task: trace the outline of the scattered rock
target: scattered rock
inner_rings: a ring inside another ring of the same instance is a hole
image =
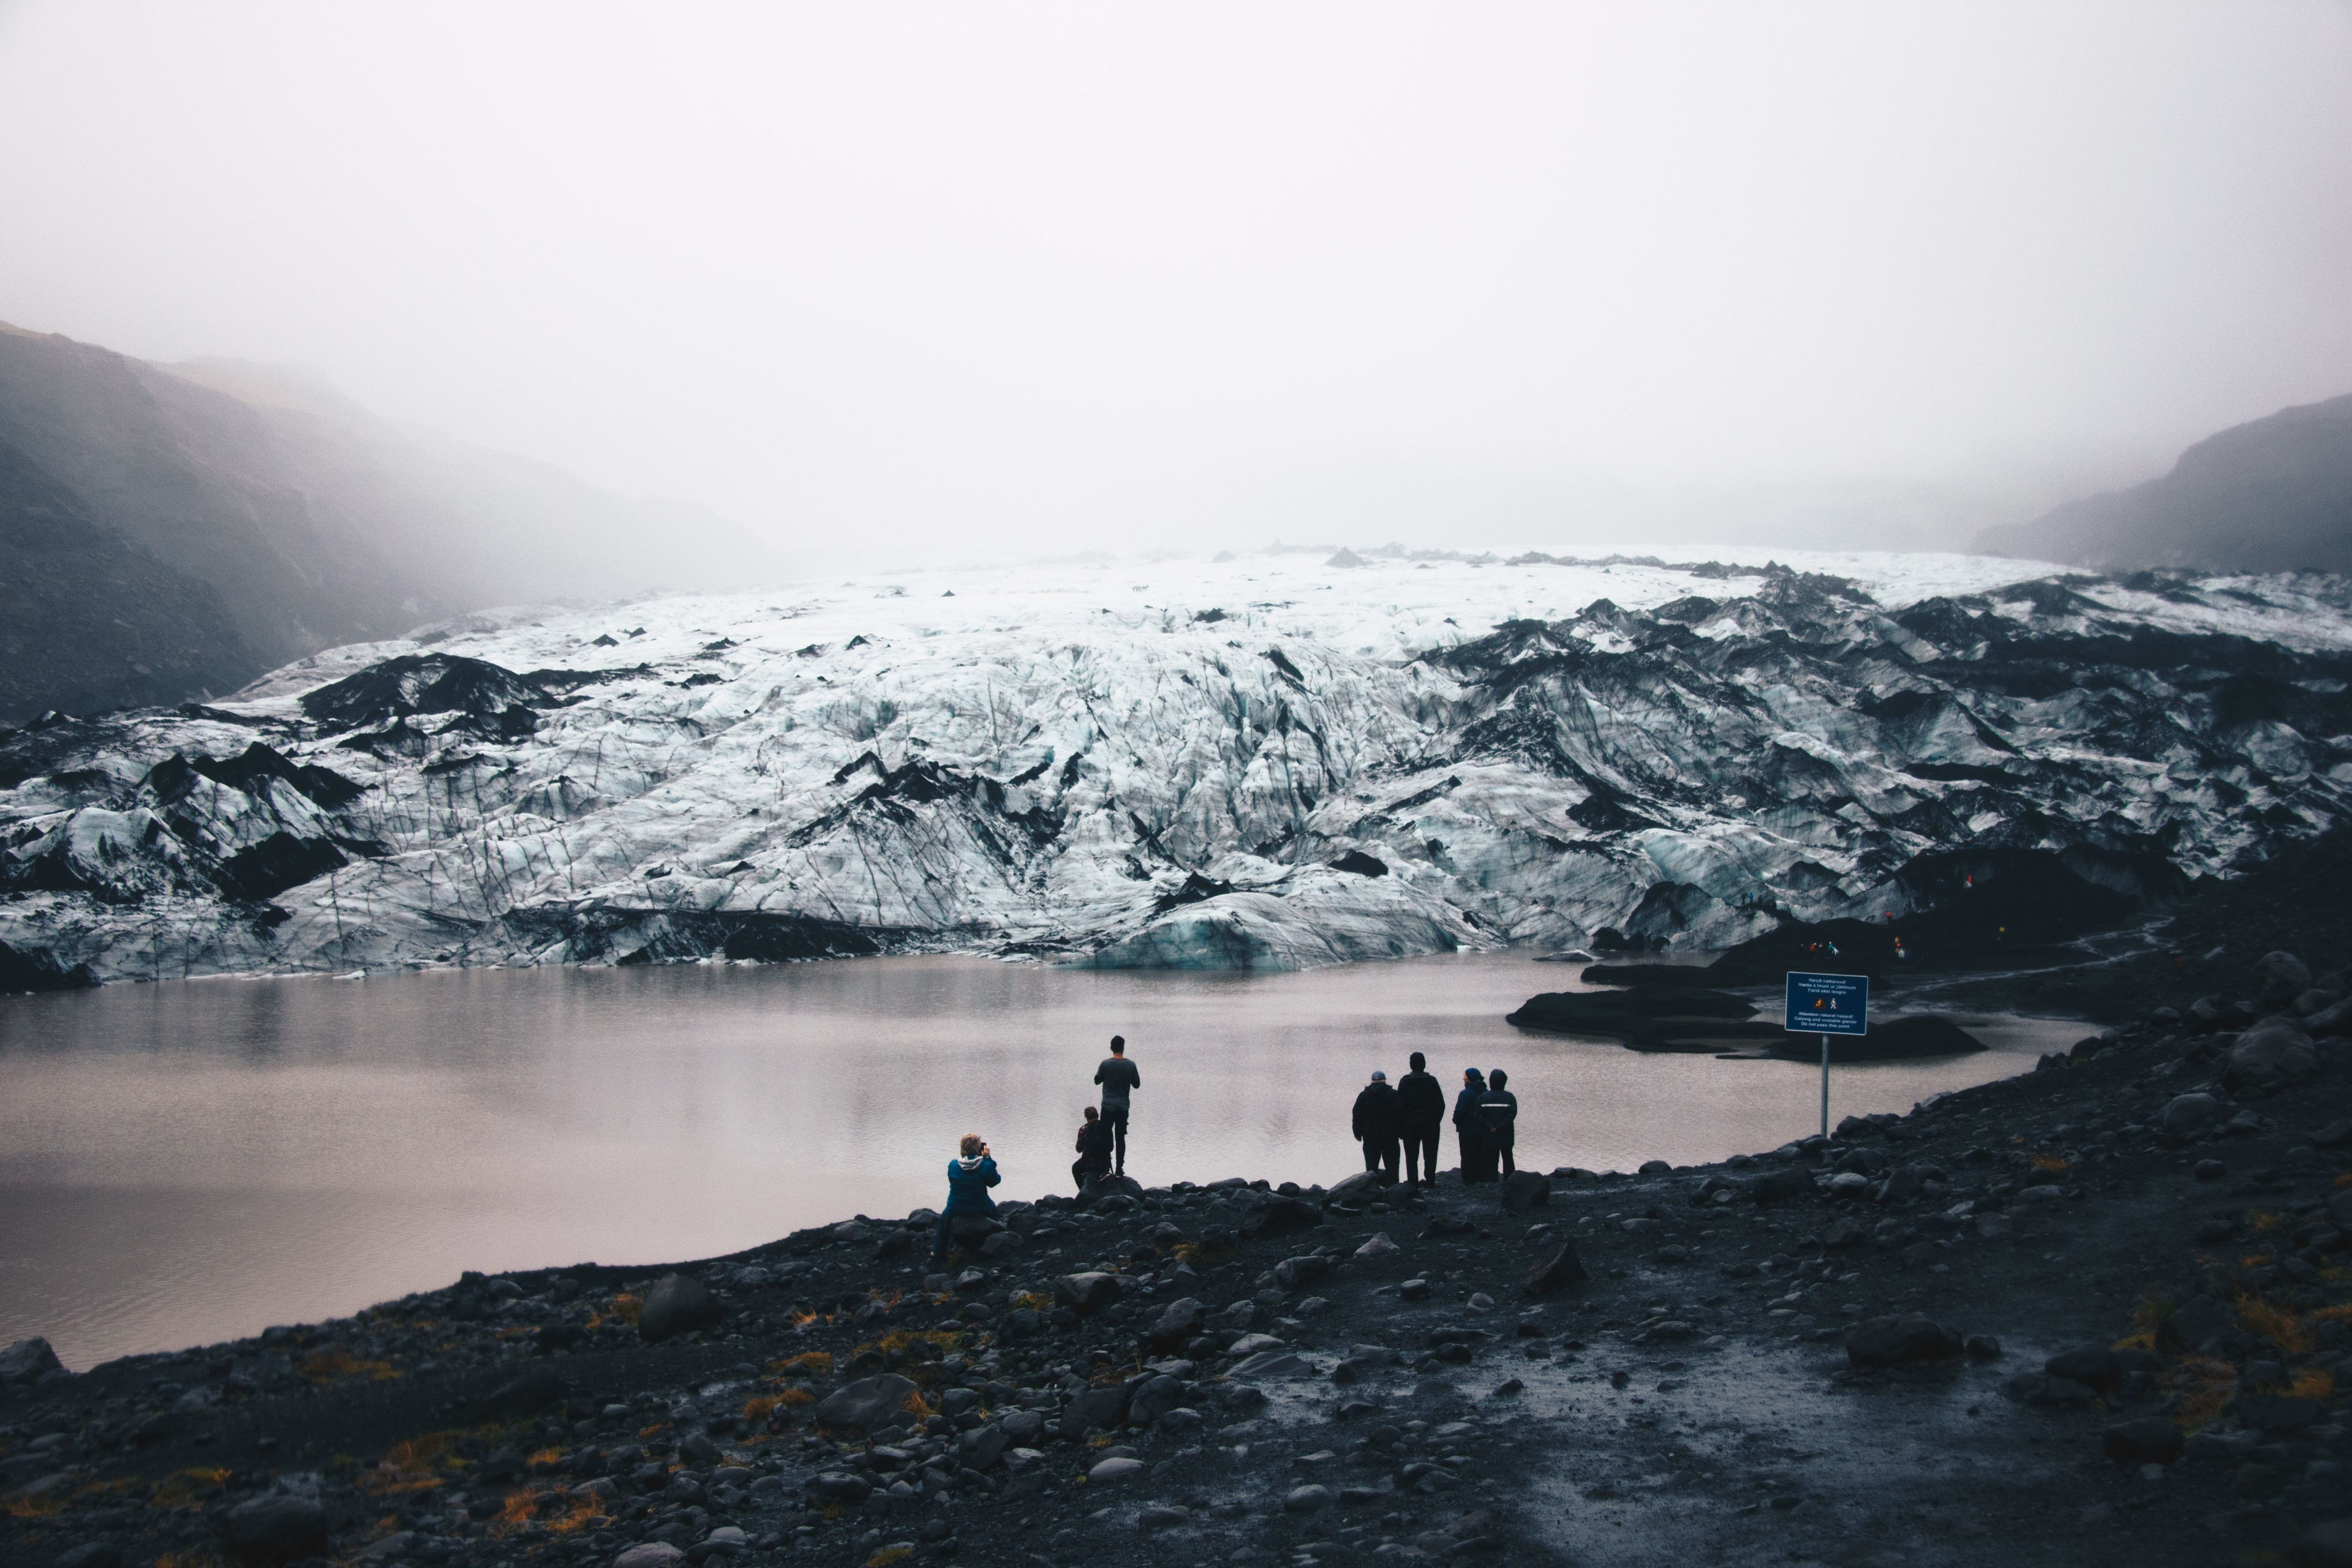
[[[1331,1506],[1337,1501],[1337,1496],[1329,1487],[1319,1484],[1306,1484],[1291,1489],[1283,1500],[1286,1511],[1296,1513],[1307,1513],[1319,1511]]]
[[[2283,1018],[2265,1019],[2242,1034],[2229,1054],[2222,1074],[2224,1083],[2233,1089],[2247,1087],[2268,1088],[2300,1082],[2315,1074],[2319,1067],[2313,1039],[2294,1023]]]
[[[1545,1242],[1538,1253],[1535,1262],[1523,1277],[1520,1288],[1525,1294],[1539,1296],[1585,1281],[1590,1278],[1582,1265],[1573,1243],[1565,1237],[1554,1237]]]
[[[1801,1166],[1792,1166],[1769,1172],[1756,1180],[1750,1186],[1750,1194],[1759,1206],[1769,1206],[1811,1194],[1814,1187],[1811,1172]]]
[[[711,1292],[698,1281],[677,1273],[663,1277],[646,1294],[640,1310],[637,1325],[639,1332],[647,1343],[656,1343],[693,1330],[715,1326],[724,1317],[724,1310]]]
[[[1538,1172],[1520,1170],[1505,1178],[1501,1184],[1501,1199],[1506,1211],[1523,1214],[1535,1207],[1548,1205],[1551,1194],[1550,1181]]]
[[[2122,1376],[2122,1368],[2116,1352],[2104,1345],[2086,1344],[2057,1353],[2047,1360],[2043,1370],[2048,1376],[2068,1379],[2097,1390],[2111,1388]]]
[[[625,1548],[614,1560],[613,1568],[671,1568],[685,1558],[686,1553],[677,1546],[664,1542],[645,1542]],[[860,1496],[864,1496],[865,1483],[859,1480]]]
[[[1092,1313],[1111,1306],[1119,1300],[1123,1288],[1118,1276],[1104,1272],[1087,1271],[1061,1277],[1055,1282],[1055,1298],[1057,1304],[1070,1307],[1082,1313]]]
[[[2212,1095],[2202,1092],[2189,1092],[2176,1096],[2165,1105],[2158,1117],[2159,1124],[2169,1131],[2191,1132],[2217,1120],[2221,1114],[2221,1102]]]
[[[909,1397],[918,1393],[918,1385],[905,1376],[886,1373],[857,1379],[835,1391],[815,1405],[815,1420],[821,1427],[867,1432],[902,1412]]]
[[[1397,1257],[1402,1250],[1386,1232],[1378,1232],[1369,1238],[1355,1250],[1354,1257],[1360,1262],[1381,1262]]]
[[[1389,1179],[1383,1171],[1365,1170],[1348,1176],[1332,1186],[1326,1194],[1326,1202],[1348,1205],[1359,1205],[1375,1195],[1388,1184]]]
[[[561,1402],[567,1393],[562,1376],[551,1366],[541,1362],[527,1367],[517,1376],[500,1384],[475,1405],[477,1419],[485,1422],[509,1422],[537,1414]]]
[[[1959,1354],[1964,1345],[1960,1336],[1918,1313],[1876,1317],[1853,1325],[1844,1336],[1849,1363],[1856,1368],[1889,1366],[1948,1358]]]
[[[46,1338],[33,1337],[15,1342],[0,1352],[0,1385],[28,1384],[65,1373],[65,1370]]]
[[[254,1568],[276,1568],[299,1560],[326,1555],[329,1544],[328,1517],[322,1505],[314,1499],[278,1494],[250,1499],[231,1507],[220,1521],[221,1542],[233,1558]]]
[[[1148,1467],[1139,1459],[1124,1457],[1114,1457],[1098,1461],[1087,1472],[1087,1482],[1096,1485],[1108,1485],[1131,1481],[1143,1474]]]

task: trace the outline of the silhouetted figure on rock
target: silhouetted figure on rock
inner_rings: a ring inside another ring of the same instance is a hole
[[[1425,1182],[1434,1183],[1438,1163],[1441,1129],[1445,1118],[1445,1099],[1441,1084],[1426,1069],[1425,1054],[1417,1051],[1410,1054],[1410,1069],[1397,1088],[1397,1107],[1402,1142],[1404,1172],[1409,1187],[1417,1188]]]
[[[1352,1132],[1361,1144],[1367,1171],[1383,1171],[1391,1183],[1398,1175],[1400,1122],[1397,1090],[1388,1083],[1385,1071],[1374,1070],[1366,1088],[1360,1091],[1354,1103],[1351,1121]]]

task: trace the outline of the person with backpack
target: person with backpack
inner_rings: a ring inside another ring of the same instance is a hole
[[[1445,1118],[1445,1096],[1437,1079],[1426,1070],[1425,1054],[1415,1050],[1409,1058],[1410,1069],[1396,1088],[1396,1108],[1402,1142],[1403,1167],[1409,1189],[1418,1189],[1425,1181],[1434,1184],[1439,1155],[1440,1132]]]
[[[1126,1057],[1126,1043],[1123,1037],[1114,1036],[1109,1043],[1110,1056],[1099,1064],[1094,1081],[1102,1086],[1101,1118],[1111,1131],[1114,1146],[1114,1173],[1123,1175],[1131,1090],[1140,1088],[1139,1070]]]
[[[1091,1182],[1112,1173],[1112,1132],[1110,1125],[1101,1119],[1097,1108],[1088,1106],[1084,1109],[1082,1124],[1077,1133],[1075,1148],[1079,1156],[1071,1168],[1073,1180],[1082,1197]]]
[[[1353,1135],[1361,1142],[1366,1171],[1383,1171],[1391,1184],[1397,1178],[1401,1124],[1398,1112],[1398,1091],[1388,1083],[1386,1072],[1375,1069],[1354,1102],[1351,1121]]]
[[[1488,1074],[1488,1089],[1478,1105],[1483,1136],[1488,1153],[1490,1179],[1500,1179],[1492,1176],[1492,1162],[1499,1157],[1500,1177],[1515,1174],[1515,1143],[1517,1097],[1507,1089],[1507,1072],[1496,1068]]]
[[[1480,1070],[1474,1068],[1464,1070],[1464,1086],[1455,1098],[1452,1120],[1456,1131],[1462,1180],[1465,1185],[1494,1180],[1492,1152],[1485,1139],[1481,1105],[1487,1089]]]
[[[940,1220],[932,1261],[944,1263],[950,1255],[952,1227],[956,1218],[968,1215],[992,1215],[996,1206],[987,1189],[999,1184],[1002,1179],[988,1146],[977,1134],[965,1134],[960,1142],[960,1157],[949,1163],[948,1173],[950,1193]]]

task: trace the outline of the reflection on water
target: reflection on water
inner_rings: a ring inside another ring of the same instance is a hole
[[[462,1269],[675,1260],[740,1249],[810,1223],[940,1204],[955,1138],[971,1130],[992,1141],[1012,1197],[1066,1189],[1073,1133],[1108,1037],[1124,1033],[1144,1079],[1135,1100],[1130,1173],[1149,1184],[1241,1174],[1328,1184],[1360,1163],[1348,1130],[1351,1097],[1374,1066],[1397,1075],[1417,1048],[1451,1088],[1465,1066],[1508,1068],[1520,1102],[1520,1163],[1628,1169],[1649,1157],[1685,1163],[1770,1146],[1813,1130],[1819,1079],[1803,1065],[1634,1054],[1612,1044],[1518,1034],[1500,1018],[1532,993],[1570,985],[1573,969],[1489,953],[1264,976],[1082,972],[963,958],[897,958],[796,965],[445,972],[365,979],[214,980],[0,1000],[0,1341],[42,1332],[76,1368],[113,1355],[240,1335],[448,1282]],[[1832,1114],[1905,1109],[1929,1093],[2010,1074],[2076,1037],[2080,1026],[2010,1020],[1980,1030],[1996,1050],[1952,1061],[1840,1068]]]

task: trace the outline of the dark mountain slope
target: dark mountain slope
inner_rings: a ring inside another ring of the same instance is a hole
[[[0,443],[11,450],[4,529],[28,564],[7,587],[17,667],[0,686],[0,720],[112,701],[169,701],[226,689],[324,647],[390,637],[429,619],[488,605],[567,595],[609,597],[679,582],[679,562],[706,561],[739,583],[767,559],[720,520],[690,506],[612,496],[546,465],[397,426],[297,374],[225,361],[161,367],[81,342],[0,325]],[[110,565],[84,573],[68,563],[103,557]],[[175,649],[160,664],[135,647]]]
[[[49,706],[79,712],[164,701],[234,689],[257,666],[220,595],[211,585],[166,564],[142,545],[91,519],[78,500],[50,480],[18,447],[0,441],[0,717],[35,713]]]
[[[2110,571],[2169,565],[2235,574],[2309,570],[2352,574],[2352,395],[2282,412],[2222,432],[2189,447],[2166,477],[2126,489],[2067,503],[2031,524],[1986,531],[1977,542],[1980,552],[2074,563]]]

